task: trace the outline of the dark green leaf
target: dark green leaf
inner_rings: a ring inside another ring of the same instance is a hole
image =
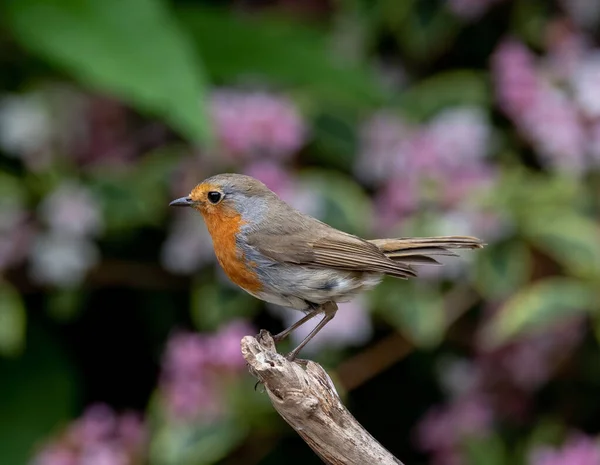
[[[454,70],[443,72],[421,81],[400,95],[397,105],[406,114],[419,120],[429,118],[447,106],[470,105],[486,107],[490,105],[490,91],[486,75],[480,72],[465,70]]]
[[[246,435],[247,431],[229,418],[195,425],[184,423],[164,423],[154,432],[150,450],[150,464],[155,465],[211,465],[216,463],[237,447]]]
[[[204,80],[201,66],[186,37],[161,0],[112,0],[94,1],[64,0],[12,0],[7,3],[6,20],[16,39],[26,48],[69,72],[85,85],[117,96],[142,110],[153,113],[161,117],[184,135],[195,141],[207,139],[209,133],[204,101]],[[214,41],[220,34],[209,38]]]
[[[77,399],[76,384],[72,368],[57,341],[42,329],[32,323],[29,330],[27,349],[19,359],[0,359],[0,408],[2,419],[0,423],[0,464],[26,464],[35,447],[42,442],[74,414]]]
[[[503,305],[494,316],[488,325],[484,342],[489,346],[493,346],[501,344],[520,335],[541,330],[552,324],[572,316],[593,310],[597,304],[597,294],[590,285],[576,279],[560,277],[552,277],[537,282],[524,289],[514,296]]]
[[[365,192],[358,183],[351,178],[338,172],[325,170],[305,170],[300,173],[300,179],[310,191],[314,192],[323,204],[322,212],[319,216],[324,221],[334,227],[350,233],[362,236],[366,235],[371,224],[371,205]]]
[[[361,108],[380,104],[386,101],[376,82],[364,69],[342,61],[332,53],[330,39],[326,33],[283,18],[271,18],[255,15],[251,16],[235,15],[228,11],[217,9],[203,9],[195,7],[182,9],[179,16],[183,24],[187,26],[196,39],[208,72],[216,80],[238,80],[242,77],[258,76],[272,83],[291,85],[312,93],[318,100]]]
[[[240,317],[248,318],[253,316],[259,308],[260,301],[243,291],[222,285],[215,282],[203,279],[196,282],[192,290],[191,309],[191,315],[197,329],[202,331],[215,330],[225,322]]]
[[[389,278],[379,285],[375,292],[376,305],[377,311],[381,316],[405,335],[417,345],[423,347],[432,347],[440,343],[446,329],[447,321],[442,297],[436,288],[430,284],[421,285],[416,282],[410,282]]]
[[[469,438],[465,443],[466,460],[467,465],[504,465],[511,462],[507,456],[508,454],[501,437],[495,434],[490,434],[486,436],[478,438]]]
[[[553,214],[540,214],[531,217],[529,221],[524,225],[525,232],[533,245],[541,249],[550,256],[568,268],[571,272],[581,276],[600,278],[600,228],[597,223],[581,215],[577,215],[567,211],[558,211]]]
[[[531,271],[531,255],[526,245],[521,242],[513,241],[508,243],[490,245],[477,253],[476,264],[473,268],[474,280],[478,290],[485,296],[491,299],[496,299],[505,297],[519,288],[529,279]]]
[[[0,355],[11,356],[17,355],[21,353],[25,345],[26,313],[23,303],[20,296],[17,291],[7,284],[0,282]]]

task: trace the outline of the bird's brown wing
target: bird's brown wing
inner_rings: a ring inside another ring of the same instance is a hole
[[[246,238],[247,244],[261,254],[275,261],[322,268],[332,268],[341,270],[383,273],[400,278],[416,276],[414,270],[408,265],[389,259],[377,246],[355,236],[341,232],[316,220],[303,218],[303,221],[296,223],[293,229],[289,227],[284,231],[260,229],[261,231],[248,234]]]

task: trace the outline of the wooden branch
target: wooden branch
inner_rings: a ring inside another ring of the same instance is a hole
[[[274,407],[281,416],[319,456],[325,463],[333,465],[402,465],[401,461],[395,458],[364,429],[343,405],[329,376],[320,365],[312,361],[290,362],[283,356],[277,353],[272,337],[268,332],[263,330],[257,337],[245,336],[241,342],[242,353],[249,366],[250,371],[263,384]]]

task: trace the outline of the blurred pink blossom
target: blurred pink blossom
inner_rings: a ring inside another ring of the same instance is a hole
[[[433,462],[437,464],[448,464],[445,460],[447,456],[452,457],[452,463],[456,463],[459,447],[465,439],[485,437],[491,430],[494,419],[493,410],[485,398],[472,395],[458,398],[446,405],[432,407],[419,422],[415,431],[417,444],[420,449],[433,455]]]
[[[65,181],[53,191],[48,194],[40,205],[39,210],[40,216],[50,227],[56,233],[80,236],[94,236],[99,234],[103,227],[102,213],[98,203],[92,192],[80,184],[74,181]]]
[[[555,448],[548,446],[537,446],[534,450],[530,452],[528,459],[528,465],[600,465],[600,445],[597,439],[581,434],[577,434],[572,436],[559,448]]]
[[[342,348],[348,346],[358,346],[367,342],[373,334],[373,328],[369,312],[364,299],[360,296],[350,302],[338,304],[339,309],[335,316],[302,351],[307,354],[315,354],[327,347],[336,348]],[[323,317],[317,316],[310,321],[294,331],[290,337],[294,344],[299,344],[314,328]],[[284,322],[287,327],[300,319],[303,315],[298,311],[273,305],[269,306],[279,315],[283,315]]]
[[[356,176],[366,183],[377,184],[406,170],[406,157],[405,153],[407,141],[412,136],[413,128],[397,115],[387,112],[381,111],[370,117],[361,128],[359,152],[355,167]]]
[[[586,168],[585,153],[586,146],[585,129],[577,108],[566,93],[541,75],[534,56],[523,44],[513,40],[507,40],[499,46],[492,59],[492,67],[500,106],[513,121],[521,132],[531,143],[541,157],[542,162],[556,168],[574,173],[580,173]]]
[[[534,391],[546,383],[558,365],[569,357],[581,342],[584,336],[584,329],[583,320],[578,317],[559,323],[542,331],[528,335],[506,345],[490,351],[480,347],[485,345],[480,340],[477,362],[484,374],[484,378],[492,385],[497,384],[510,384],[514,387],[526,391]],[[481,327],[485,329],[486,319]],[[488,310],[493,312],[498,310],[493,308]],[[486,332],[482,330],[481,335]]]
[[[499,3],[503,0],[447,0],[451,11],[458,16],[466,20],[474,20],[480,17],[492,6],[497,3]]]
[[[240,343],[243,336],[255,333],[254,329],[244,320],[235,320],[226,324],[215,334],[204,334],[183,332],[174,334],[167,343],[163,357],[160,389],[167,411],[173,419],[184,421],[208,421],[221,414],[226,407],[223,403],[222,392],[223,386],[231,376],[240,373],[245,367],[245,361],[241,354]]]
[[[148,436],[144,423],[139,415],[129,412],[118,415],[108,406],[101,404],[97,404],[88,408],[81,417],[69,425],[62,433],[42,447],[31,461],[31,465],[142,465]]]
[[[491,128],[486,113],[479,107],[458,107],[445,110],[439,113],[435,117],[428,125],[426,131],[426,137],[436,143],[436,161],[446,170],[461,169],[475,167],[486,157],[490,149],[491,137]],[[415,152],[414,159],[419,158]]]
[[[247,92],[231,89],[222,89],[214,92],[211,97],[210,110],[214,123],[217,136],[224,150],[233,157],[247,158],[259,155],[280,158],[288,158],[292,156],[304,145],[307,135],[307,129],[302,118],[293,102],[286,97],[262,92]]]

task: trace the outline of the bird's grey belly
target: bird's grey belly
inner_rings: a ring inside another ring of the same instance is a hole
[[[329,301],[342,302],[349,301],[359,293],[374,288],[381,280],[383,275],[376,273],[353,272],[330,269],[314,268],[295,265],[279,264],[274,266],[261,267],[257,270],[263,284],[263,289],[254,295],[259,298],[274,304],[301,310],[306,310],[309,302],[315,304],[322,304]]]

